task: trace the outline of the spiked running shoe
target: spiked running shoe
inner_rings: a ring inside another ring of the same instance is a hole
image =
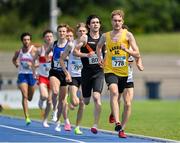
[[[117,122],[115,125],[115,131],[120,131],[122,127],[120,122]]]
[[[91,131],[93,134],[97,134],[98,132],[97,128],[96,127],[92,127],[91,130]]]
[[[115,123],[115,120],[113,114],[111,113],[109,117],[109,123]]]
[[[26,122],[26,126],[27,125],[31,124],[31,121],[29,117],[27,117],[25,121]]]
[[[120,130],[118,136],[121,138],[127,138],[127,136],[124,132],[124,130]]]
[[[71,131],[71,124],[65,124],[64,126],[64,130],[67,131]]]
[[[82,135],[84,133],[78,128],[80,127],[76,127],[74,130],[74,133],[77,135]]]

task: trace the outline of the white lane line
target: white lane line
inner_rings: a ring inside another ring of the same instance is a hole
[[[0,123],[0,127],[6,128],[19,131],[33,134],[45,136],[55,138],[64,139],[64,140],[76,142],[81,143],[86,143],[78,140],[77,140],[66,138],[52,135],[43,133],[41,133],[33,131],[26,130],[18,128],[8,126],[4,125],[1,125]]]

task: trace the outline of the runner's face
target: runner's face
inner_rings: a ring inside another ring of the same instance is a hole
[[[123,22],[124,22],[122,17],[119,15],[114,15],[112,19],[112,25],[114,30],[120,30],[122,28]]]
[[[22,42],[24,47],[27,48],[30,46],[31,40],[30,36],[26,35],[28,36],[24,36],[23,39],[23,41]]]
[[[53,42],[54,40],[53,34],[51,33],[47,33],[44,37],[44,39],[45,43],[49,44]]]
[[[100,28],[100,22],[98,18],[93,18],[95,19],[91,19],[89,27],[92,32],[98,32]]]
[[[80,37],[83,35],[87,34],[87,30],[86,27],[79,27],[77,32],[77,36]]]
[[[58,29],[58,35],[60,39],[65,39],[66,37],[67,32],[67,28],[66,27],[62,27]]]
[[[72,41],[74,39],[74,35],[73,32],[70,31],[69,33],[68,31],[66,37],[68,41]]]

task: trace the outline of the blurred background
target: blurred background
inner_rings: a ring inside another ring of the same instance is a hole
[[[111,30],[111,26],[110,17],[112,10],[120,8],[124,10],[125,14],[125,24],[129,27],[129,31],[133,33],[136,39],[142,56],[145,69],[143,72],[138,71],[134,66],[135,93],[135,99],[143,99],[180,100],[180,23],[180,0],[101,0],[74,0],[70,1],[64,0],[0,0],[0,104],[9,107],[17,101],[20,101],[21,96],[15,96],[17,93],[20,94],[16,87],[17,70],[13,65],[11,61],[14,51],[18,50],[21,46],[20,37],[20,33],[27,31],[33,34],[33,43],[42,43],[42,33],[45,29],[49,28],[55,31],[58,24],[62,23],[66,23],[73,27],[80,22],[85,22],[86,18],[89,14],[96,14],[100,16],[102,23],[102,33]],[[106,85],[103,92],[104,96],[108,95]],[[37,102],[39,97],[38,92],[33,100]],[[12,106],[22,107],[19,103]],[[37,103],[31,106],[36,107]]]

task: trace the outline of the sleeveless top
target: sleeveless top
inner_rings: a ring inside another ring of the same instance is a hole
[[[80,57],[77,57],[73,55],[73,51],[77,42],[78,41],[74,40],[72,49],[71,50],[69,54],[68,66],[68,70],[71,76],[74,77],[81,77],[81,71],[83,66],[81,61]]]
[[[128,67],[128,75],[127,84],[129,82],[133,82],[134,81],[133,78],[133,71],[132,62],[134,61],[134,57],[133,56],[129,56],[128,61],[129,62]]]
[[[63,52],[64,52],[65,48],[68,44],[68,42],[66,43],[64,47],[58,47],[57,42],[56,40],[53,45],[53,53],[51,65],[51,69],[59,71],[63,71],[61,66],[60,65],[60,57]],[[64,61],[64,62],[67,68],[67,60]]]
[[[129,48],[129,44],[126,38],[127,32],[129,32],[125,29],[124,28],[120,37],[117,41],[113,41],[111,38],[111,32],[109,32],[105,33],[106,37],[106,52],[107,52],[105,57],[104,66],[104,72],[107,73],[114,73],[114,74],[119,76],[126,77],[128,76],[128,60],[129,54],[121,49],[121,44],[125,45],[125,48]]]
[[[31,45],[31,46],[27,52],[25,53],[24,54],[21,48],[18,58],[20,63],[18,70],[18,73],[21,74],[33,74],[32,67],[29,67],[28,65],[29,61],[31,63],[33,63],[33,56],[31,54],[31,50],[32,52],[33,45]]]
[[[95,72],[99,71],[103,71],[103,69],[99,66],[98,62],[98,58],[96,52],[96,46],[100,38],[100,35],[98,39],[93,39],[88,33],[87,37],[88,36],[87,44],[83,47],[81,48],[81,52],[84,53],[91,53],[89,52],[94,51],[95,53],[92,57],[88,58],[89,57],[81,57],[81,60],[83,65],[83,69],[90,70]]]
[[[48,58],[49,56],[49,61],[46,61],[46,59],[45,55],[46,51],[44,46],[44,44],[41,48],[39,59],[39,66],[38,71],[39,75],[46,77],[50,76],[49,75],[49,71],[51,67],[52,52],[49,53]]]

